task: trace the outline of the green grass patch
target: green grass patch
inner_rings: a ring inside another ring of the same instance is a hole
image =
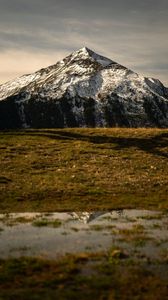
[[[47,226],[57,228],[61,226],[62,224],[62,222],[60,220],[56,219],[52,220],[44,219],[40,219],[35,221],[31,224],[34,226],[39,227],[43,227]]]

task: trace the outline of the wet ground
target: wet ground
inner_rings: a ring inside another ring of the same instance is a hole
[[[76,212],[58,213],[26,213],[0,214],[0,300],[11,300],[15,299],[22,300],[58,300],[91,300],[95,299],[100,300],[163,300],[167,299],[168,291],[168,214],[165,212],[141,210],[121,210],[119,211]]]
[[[66,254],[77,254],[83,252],[90,253],[102,251],[109,251],[109,249],[124,249],[124,255],[135,258],[138,260],[144,260],[153,259],[164,262],[168,262],[168,214],[161,212],[142,210],[121,210],[107,212],[103,211],[90,213],[86,212],[60,213],[22,213],[0,214],[0,258],[24,257],[29,256],[42,257],[51,259],[55,259]]]

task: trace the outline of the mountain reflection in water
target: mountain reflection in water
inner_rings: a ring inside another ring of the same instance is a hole
[[[114,210],[112,211],[76,212],[72,212],[36,213],[22,213],[0,214],[0,258],[8,257],[31,256],[41,256],[53,258],[69,253],[107,251],[113,247],[122,247],[132,255],[135,250],[143,255],[159,258],[161,252],[166,254],[168,247],[168,214],[161,212],[142,210]]]

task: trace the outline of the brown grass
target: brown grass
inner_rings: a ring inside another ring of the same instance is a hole
[[[168,130],[154,129],[47,129],[12,131],[0,131],[0,212],[17,211],[48,211],[85,210],[129,208],[168,209],[168,178],[167,174],[168,166]]]

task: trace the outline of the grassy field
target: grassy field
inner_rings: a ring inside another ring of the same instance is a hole
[[[0,131],[0,212],[25,211],[49,211],[100,210],[126,208],[168,209],[168,130],[154,129],[46,129],[11,131]]]

